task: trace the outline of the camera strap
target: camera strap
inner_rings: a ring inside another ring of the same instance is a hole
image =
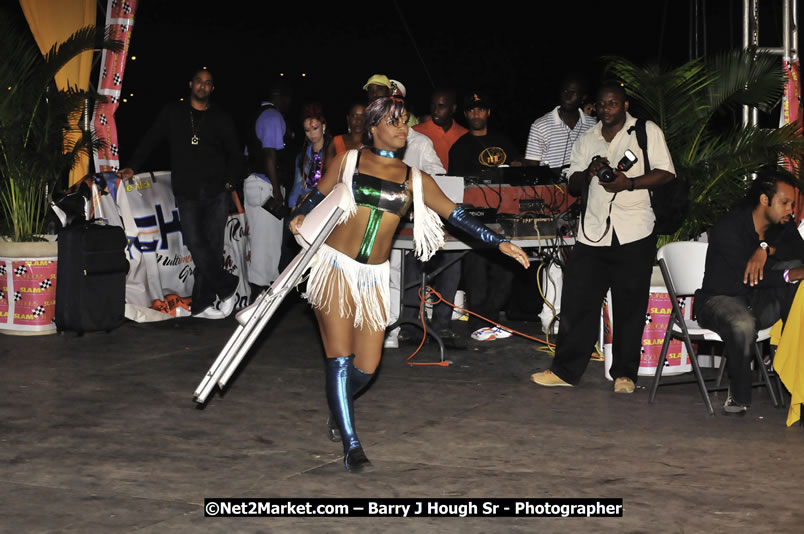
[[[598,243],[607,235],[611,227],[611,216],[612,206],[617,194],[615,192],[609,203],[609,208],[606,220],[606,226],[601,236],[596,240],[591,239],[587,234],[585,230],[585,217],[588,205],[590,180],[586,182],[581,192],[581,198],[583,206],[583,209],[581,213],[581,229],[584,237],[592,243]],[[596,156],[593,160],[598,158],[600,156]]]
[[[611,212],[613,203],[618,193],[615,192],[609,203],[609,207],[604,231],[600,237],[596,240],[591,239],[587,234],[585,230],[585,216],[588,205],[589,187],[589,183],[586,184],[582,191],[583,210],[581,214],[581,229],[584,237],[592,243],[598,243],[607,235],[611,227]]]

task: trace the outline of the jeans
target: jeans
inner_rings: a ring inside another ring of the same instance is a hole
[[[192,299],[192,313],[199,313],[214,303],[216,294],[222,298],[230,296],[237,288],[240,279],[223,269],[224,235],[228,215],[228,200],[230,193],[223,192],[211,198],[191,199],[176,197],[184,242],[190,251],[195,266]]]
[[[730,382],[730,392],[734,401],[742,405],[751,405],[751,377],[750,364],[752,360],[757,331],[771,326],[780,319],[786,320],[799,284],[788,284],[787,286],[776,288],[754,288],[749,296],[706,295],[700,292],[696,293],[694,307],[699,326],[715,331],[724,341],[727,370]]]

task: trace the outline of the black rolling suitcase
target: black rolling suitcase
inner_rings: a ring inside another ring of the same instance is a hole
[[[58,236],[58,259],[55,322],[58,331],[72,330],[81,333],[95,331],[109,331],[121,325],[124,320],[126,276],[129,266],[125,251],[128,240],[122,227],[82,222],[60,230]]]

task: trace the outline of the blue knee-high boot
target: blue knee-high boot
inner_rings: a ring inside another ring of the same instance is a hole
[[[350,380],[350,391],[351,389],[353,399],[361,392],[364,390],[373,377],[375,373],[366,373],[353,364],[351,367]],[[335,420],[331,413],[330,414],[327,423],[329,439],[334,442],[340,441],[340,433]]]
[[[327,358],[327,397],[331,412],[341,433],[344,450],[344,464],[346,469],[351,472],[359,472],[368,470],[372,467],[361,446],[356,431],[354,421],[353,398],[351,386],[354,355],[344,357],[334,358]]]

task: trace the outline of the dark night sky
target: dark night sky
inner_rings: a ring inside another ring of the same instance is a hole
[[[311,99],[322,101],[332,127],[338,132],[345,127],[342,117],[350,103],[365,100],[361,86],[372,73],[380,72],[402,81],[408,88],[408,99],[417,114],[427,113],[432,85],[454,87],[461,93],[476,87],[487,90],[493,96],[496,127],[507,130],[514,139],[524,138],[529,122],[555,105],[558,79],[565,71],[582,70],[593,80],[601,75],[600,55],[616,54],[639,59],[654,57],[658,53],[663,1],[645,2],[638,18],[626,8],[620,15],[612,8],[609,17],[620,25],[628,21],[643,20],[632,29],[607,30],[591,10],[583,14],[566,9],[566,3],[532,3],[496,2],[466,10],[467,3],[436,3],[397,2],[408,28],[392,2],[365,4],[368,8],[350,9],[310,3],[279,12],[251,7],[244,13],[187,10],[187,2],[143,0],[134,30],[131,53],[139,58],[128,65],[124,86],[136,95],[118,115],[122,128],[134,128],[132,121],[153,113],[146,107],[186,95],[190,70],[203,65],[211,69],[216,79],[215,99],[243,121],[259,98],[259,88],[282,73],[294,85],[295,105]],[[672,2],[686,5],[682,13],[668,9],[663,56],[677,63],[687,58],[687,3]]]
[[[296,7],[275,8],[279,2],[223,2],[207,4],[185,0],[140,0],[129,54],[138,60],[128,62],[123,89],[129,101],[121,106],[117,114],[123,164],[136,146],[136,142],[165,103],[188,95],[188,79],[196,67],[207,66],[215,75],[216,89],[213,99],[229,111],[244,128],[259,101],[262,87],[284,75],[293,88],[295,109],[308,100],[322,101],[333,133],[343,132],[346,108],[366,97],[361,87],[372,73],[384,73],[405,83],[409,102],[417,114],[427,113],[432,85],[453,87],[461,94],[476,87],[490,92],[494,105],[491,126],[509,134],[523,149],[530,122],[557,104],[557,85],[562,73],[582,70],[594,85],[602,76],[602,55],[620,55],[639,63],[656,59],[660,52],[662,62],[677,65],[689,59],[690,0],[612,1],[591,6],[581,2],[414,2],[295,2]],[[741,45],[741,0],[697,0],[700,5],[707,4],[705,26],[709,52]],[[767,13],[761,13],[763,46],[778,46],[780,19],[778,2],[765,2]],[[298,129],[297,110],[287,117],[289,124]]]

